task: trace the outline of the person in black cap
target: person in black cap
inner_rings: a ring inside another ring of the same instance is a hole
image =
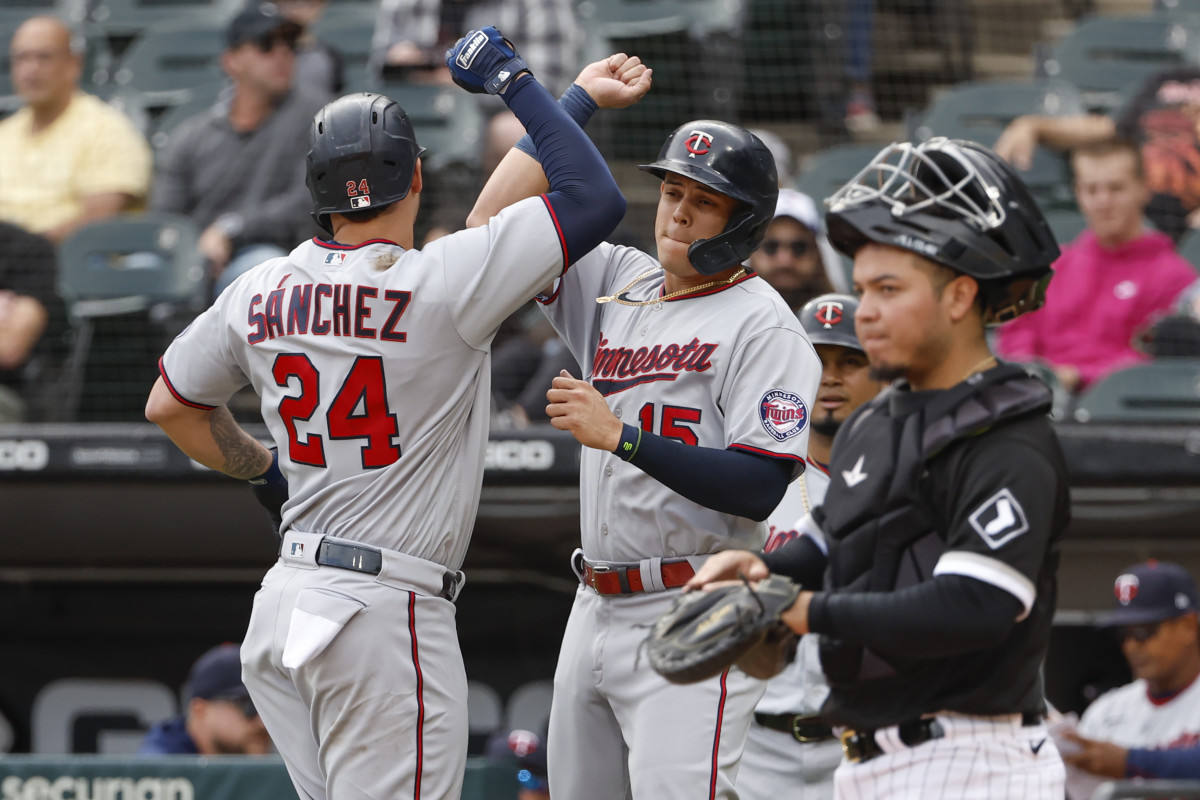
[[[515,764],[518,789],[516,800],[549,800],[547,772],[546,750],[542,738],[532,731],[521,729],[513,729],[512,731],[495,733],[488,741],[485,752],[488,759],[499,764],[510,765]]]
[[[242,681],[239,645],[224,644],[206,651],[192,666],[186,685],[187,706],[184,714],[155,725],[148,733],[138,751],[140,755],[198,754],[203,755],[260,755],[270,752],[271,741]]]
[[[190,216],[202,230],[198,245],[215,281],[214,296],[243,272],[269,258],[285,255],[296,241],[318,232],[309,216],[310,202],[303,173],[308,141],[304,135],[314,115],[329,98],[323,89],[297,85],[294,79],[297,43],[302,27],[282,15],[273,3],[249,6],[232,20],[226,32],[226,49],[220,61],[233,86],[212,107],[184,121],[172,137],[156,175],[150,201],[151,210]]]
[[[1100,697],[1084,712],[1076,733],[1066,737],[1080,746],[1077,753],[1064,752],[1064,759],[1070,766],[1105,777],[1200,778],[1200,643],[1197,586],[1190,574],[1177,564],[1152,560],[1126,568],[1113,584],[1117,607],[1100,623],[1115,630],[1135,680]]]

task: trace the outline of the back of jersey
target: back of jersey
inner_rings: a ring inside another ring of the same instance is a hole
[[[457,569],[464,558],[478,503],[490,411],[489,345],[500,322],[561,270],[561,249],[540,199],[510,208],[487,227],[459,232],[417,252],[383,241],[349,247],[312,240],[242,276],[174,342],[163,359],[163,373],[177,397],[194,405],[220,405],[248,381],[261,398],[261,412],[280,454],[280,466],[289,482],[290,498],[284,509],[284,529],[327,534],[403,552]],[[522,240],[520,258],[507,244]]]

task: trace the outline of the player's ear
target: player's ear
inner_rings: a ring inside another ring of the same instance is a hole
[[[415,163],[413,179],[411,184],[410,191],[411,194],[418,194],[423,190],[422,167],[422,161],[418,158]]]

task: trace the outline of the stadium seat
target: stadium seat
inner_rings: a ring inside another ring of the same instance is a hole
[[[58,393],[62,407],[59,413],[64,420],[76,420],[85,388],[85,371],[96,396],[88,402],[89,413],[101,418],[135,417],[153,378],[155,353],[176,330],[161,330],[177,310],[197,311],[205,296],[205,272],[196,248],[198,230],[188,217],[160,214],[122,216],[82,227],[60,245],[58,289],[76,333]],[[103,353],[96,353],[97,327],[105,320],[113,320],[114,328],[102,331],[107,341]],[[158,329],[162,336],[151,335]]]
[[[220,66],[220,56],[224,48],[225,25],[213,19],[202,22],[190,21],[170,23],[150,29],[130,47],[120,60],[113,73],[114,86],[119,90],[137,90],[146,109],[159,110],[188,101],[193,88],[222,83],[226,78]]]
[[[1161,70],[1197,62],[1200,55],[1200,33],[1177,15],[1161,13],[1137,17],[1090,17],[1080,22],[1073,32],[1060,41],[1040,68],[1048,77],[1065,79],[1080,88],[1088,108],[1099,111],[1110,111],[1119,105],[1123,90]]]
[[[376,19],[376,8],[372,5],[344,3],[335,8],[329,8],[312,27],[311,32],[314,37],[337,51],[343,61],[343,72],[348,90],[370,85],[369,66],[371,45]]]
[[[1071,208],[1057,208],[1045,211],[1045,218],[1060,247],[1064,247],[1075,239],[1086,227],[1086,221],[1079,211]]]
[[[1200,359],[1177,358],[1160,360],[1119,370],[1101,380],[1083,394],[1072,415],[1078,422],[1200,422]]]
[[[398,83],[381,85],[378,90],[400,104],[406,111],[414,126],[418,141],[428,151],[423,158],[429,169],[438,170],[452,164],[478,165],[481,156],[484,119],[476,98],[454,86],[444,86]]]
[[[844,144],[831,147],[817,152],[806,159],[796,181],[796,188],[810,196],[823,209],[822,202],[862,170],[879,152],[881,147],[874,145]]]
[[[1050,418],[1055,421],[1066,419],[1071,403],[1071,395],[1063,385],[1049,365],[1039,362],[1021,363],[1016,361],[1030,376],[1040,379],[1050,388],[1053,398],[1050,414]]]
[[[28,18],[39,15],[55,16],[72,23],[78,23],[84,19],[86,6],[84,0],[3,0],[0,4],[0,29],[11,29]]]
[[[189,21],[196,23],[223,25],[244,6],[244,0],[93,0],[87,15],[88,22],[100,28],[112,39],[125,41],[138,38],[154,26],[165,24],[177,24]]]
[[[1083,114],[1086,110],[1082,96],[1073,85],[1062,80],[1050,79],[1032,82],[973,83],[956,86],[939,96],[915,126],[913,138],[922,142],[936,135],[971,140],[989,147],[993,146],[1008,124],[1021,115],[1062,116]],[[1020,174],[1040,203],[1047,208],[1073,203],[1068,163],[1062,154],[1043,148],[1037,148],[1031,169]]]
[[[1200,272],[1200,233],[1193,229],[1184,235],[1178,246],[1178,252],[1184,258],[1195,268]]]
[[[172,134],[182,122],[214,105],[226,87],[226,83],[211,83],[189,89],[188,99],[169,108],[152,120],[147,120],[147,137],[153,149],[156,161],[161,158],[169,146]]]

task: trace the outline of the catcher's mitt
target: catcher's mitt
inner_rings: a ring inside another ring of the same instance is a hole
[[[667,680],[681,684],[693,683],[714,677],[735,663],[753,677],[767,678],[777,674],[793,657],[797,638],[779,618],[795,602],[801,588],[784,576],[771,575],[753,588],[749,583],[681,594],[655,624],[647,640],[649,660],[653,668]],[[767,648],[761,653],[756,650],[760,647]]]

